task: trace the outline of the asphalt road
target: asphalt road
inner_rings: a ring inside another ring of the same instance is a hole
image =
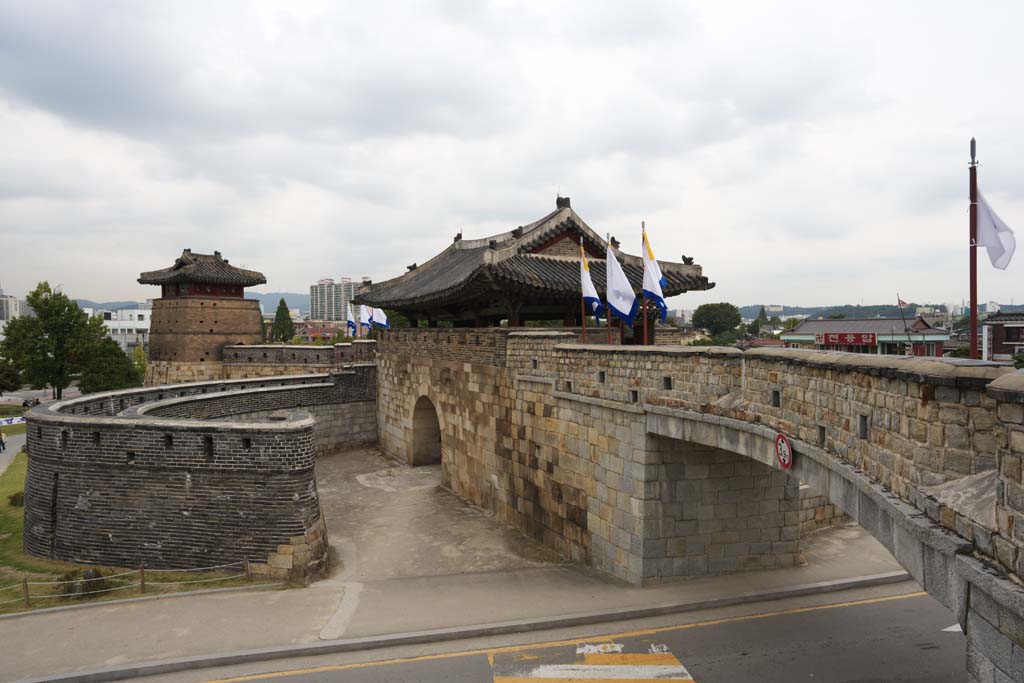
[[[629,621],[613,625],[609,635],[505,647],[498,646],[472,651],[419,656],[406,659],[329,665],[218,679],[218,683],[301,683],[344,682],[377,683],[404,681],[486,683],[554,683],[558,681],[671,681],[789,683],[796,681],[960,683],[965,680],[965,640],[959,631],[946,631],[955,621],[947,610],[924,594],[913,593],[837,603],[633,630]]]
[[[7,446],[4,452],[0,453],[0,473],[2,473],[13,460],[15,455],[19,452],[24,445],[25,441],[25,434],[18,434],[7,436]]]

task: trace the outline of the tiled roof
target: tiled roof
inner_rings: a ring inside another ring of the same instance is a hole
[[[245,287],[267,283],[263,273],[239,268],[233,266],[217,252],[211,255],[194,253],[189,249],[185,249],[171,268],[141,273],[137,281],[141,284],[163,285],[190,282],[213,284],[238,285]]]
[[[579,296],[579,257],[534,253],[560,235],[569,233],[576,243],[582,237],[587,249],[592,278],[598,291],[603,293],[605,286],[605,262],[595,254],[604,254],[604,241],[567,205],[532,223],[488,238],[473,240],[458,240],[431,260],[399,277],[371,285],[360,292],[354,301],[384,308],[400,308],[421,305],[434,305],[479,295],[488,289],[528,289],[540,294],[549,292],[556,298]],[[664,294],[671,296],[692,290],[705,290],[714,287],[698,265],[658,261],[667,282]],[[619,259],[634,289],[639,291],[642,281],[642,261],[640,257],[619,253]]]
[[[805,320],[792,330],[783,335],[808,335],[845,332],[856,333],[872,333],[881,335],[892,334],[902,334],[907,327],[912,334],[933,335],[948,335],[949,331],[929,326],[925,321],[919,318],[884,318]]]
[[[1003,323],[1008,322],[1024,322],[1024,312],[1012,312],[1006,313],[1002,312],[998,312],[988,316],[982,321],[982,325]]]

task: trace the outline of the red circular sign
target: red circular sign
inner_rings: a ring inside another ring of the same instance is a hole
[[[775,440],[775,446],[777,459],[780,466],[784,469],[790,469],[793,462],[793,448],[788,438],[783,433],[778,433]]]

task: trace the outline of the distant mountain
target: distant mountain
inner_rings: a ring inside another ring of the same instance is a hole
[[[136,301],[95,302],[90,300],[82,299],[75,299],[76,303],[82,308],[87,308],[109,310],[136,309],[139,308],[140,302]]]
[[[273,292],[264,294],[253,292],[246,292],[246,297],[259,300],[265,314],[274,314],[281,298],[284,298],[288,307],[298,309],[304,314],[308,314],[310,310],[310,298],[308,294],[281,292]]]
[[[846,305],[814,307],[783,306],[783,313],[769,312],[769,317],[774,315],[787,316],[827,317],[831,315],[842,315],[846,318],[900,317],[901,313],[900,308],[894,304],[889,305]],[[912,302],[903,307],[902,315],[913,316],[918,307],[925,305],[934,307],[938,310],[945,311],[946,306],[937,304],[919,304]],[[739,307],[741,316],[746,319],[752,319],[758,317],[762,304]]]

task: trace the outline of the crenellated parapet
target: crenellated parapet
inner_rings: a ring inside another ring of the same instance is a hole
[[[35,408],[27,414],[27,448],[29,456],[25,500],[25,549],[43,557],[118,566],[136,566],[140,561],[153,568],[200,567],[249,560],[256,571],[300,581],[322,574],[327,563],[327,538],[321,513],[314,466],[319,454],[376,442],[376,365],[353,363],[331,373],[170,385],[89,395]]]

